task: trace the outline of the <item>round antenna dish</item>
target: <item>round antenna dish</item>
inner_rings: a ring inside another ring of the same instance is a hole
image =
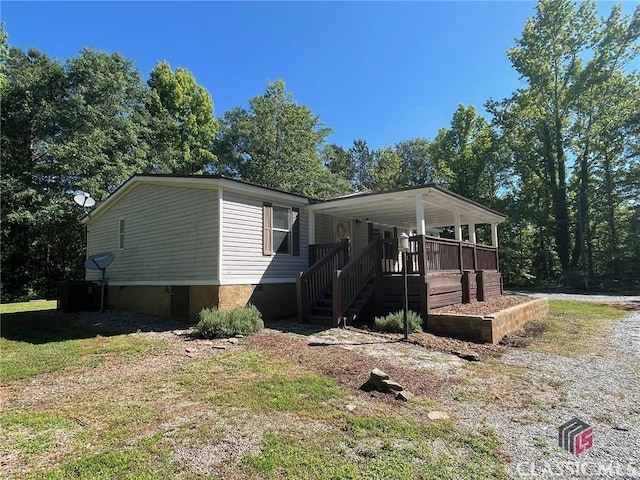
[[[91,207],[95,205],[95,201],[88,192],[82,192],[74,196],[74,201],[81,206],[86,208]]]
[[[96,254],[88,257],[84,264],[87,269],[94,270],[103,270],[107,267],[113,262],[115,258],[115,254],[108,252]]]

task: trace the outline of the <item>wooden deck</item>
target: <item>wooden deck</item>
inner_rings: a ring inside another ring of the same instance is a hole
[[[347,243],[311,246],[310,258],[315,260],[308,270],[299,274],[297,283],[299,319],[339,325],[363,318],[383,315],[403,308],[403,282],[402,257],[397,248],[397,239],[378,239],[371,242],[353,258],[349,258]],[[406,264],[408,283],[409,308],[419,313],[424,319],[430,310],[444,306],[481,301],[502,294],[502,281],[499,269],[498,248],[427,236],[415,236],[410,238]]]

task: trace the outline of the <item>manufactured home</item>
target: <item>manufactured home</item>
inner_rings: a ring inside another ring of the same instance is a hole
[[[363,192],[326,200],[318,200],[221,176],[140,174],[132,177],[84,218],[87,229],[87,255],[112,251],[116,258],[106,271],[108,286],[107,304],[112,307],[158,315],[196,320],[201,309],[208,307],[228,308],[252,303],[268,318],[290,318],[336,325],[349,323],[401,309],[403,294],[403,273],[407,273],[409,307],[424,316],[433,308],[482,300],[502,293],[498,251],[497,227],[506,216],[433,184],[381,192]],[[407,235],[409,250],[403,256],[398,250],[398,238]],[[86,280],[99,280],[99,272],[87,269]],[[478,243],[478,231],[483,232],[486,244]],[[438,237],[444,231],[453,233],[452,239]]]

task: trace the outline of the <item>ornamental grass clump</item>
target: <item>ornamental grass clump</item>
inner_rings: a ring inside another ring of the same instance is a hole
[[[398,311],[389,314],[383,317],[375,317],[375,323],[376,329],[382,332],[393,333],[404,333],[404,316],[403,311]],[[409,332],[413,332],[415,331],[422,332],[422,318],[415,312],[409,310],[407,314],[409,327]]]
[[[205,338],[228,338],[239,334],[244,335],[254,333],[265,327],[259,310],[253,304],[248,306],[222,310],[215,308],[207,308],[202,310],[199,315],[200,320],[195,327],[196,334]]]

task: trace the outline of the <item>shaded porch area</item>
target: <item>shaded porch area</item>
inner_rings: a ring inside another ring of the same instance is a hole
[[[356,321],[370,321],[375,317],[403,309],[404,289],[403,262],[399,252],[396,238],[373,240],[351,259],[349,255],[349,242],[345,241],[333,244],[313,246],[314,251],[325,253],[308,270],[298,275],[297,286],[299,320],[336,325],[345,325]],[[497,247],[471,244],[464,242],[420,235],[409,238],[410,249],[406,254],[407,289],[409,308],[426,319],[429,311],[440,307],[485,300],[502,294],[502,286]]]

